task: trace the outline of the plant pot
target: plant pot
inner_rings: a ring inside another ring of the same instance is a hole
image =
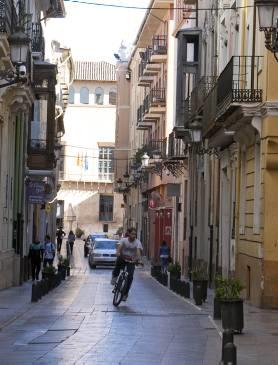
[[[180,286],[180,295],[185,298],[190,298],[190,286],[189,282],[187,282],[181,281]]]
[[[177,279],[175,280],[180,280],[181,276],[181,273],[179,272],[171,273],[170,271],[170,278]]]
[[[69,276],[70,276],[70,269],[69,265],[66,269],[66,275]]]
[[[221,302],[220,298],[216,298],[215,296],[214,300],[213,315],[214,320],[215,319],[221,319]]]
[[[196,286],[197,285],[201,285],[202,291],[202,300],[203,302],[206,301],[207,297],[207,288],[208,280],[193,280],[193,297],[194,299],[194,294]]]
[[[59,272],[61,276],[61,280],[65,280],[67,271],[66,272],[66,267],[62,265],[59,265],[58,268],[58,272]]]
[[[242,329],[244,328],[244,321],[243,304],[243,300],[241,299],[232,299],[230,300],[222,300],[221,303],[221,311],[222,325],[223,329],[230,329],[238,333],[242,333]]]
[[[193,297],[195,301],[195,304],[199,306],[202,305],[203,299],[203,290],[202,283],[199,281],[194,283],[196,284],[193,287]]]

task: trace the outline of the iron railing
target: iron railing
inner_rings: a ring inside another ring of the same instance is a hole
[[[225,112],[231,103],[239,103],[262,102],[262,90],[259,86],[259,71],[263,57],[259,56],[233,56],[225,68],[220,75],[217,81],[217,114],[219,115]]]
[[[32,52],[41,52],[43,56],[44,55],[45,47],[45,43],[43,35],[42,27],[40,23],[32,23],[32,31],[31,42]]]
[[[137,124],[142,122],[143,120],[143,105],[139,105],[141,106],[137,109]]]
[[[168,158],[171,159],[183,159],[185,158],[184,149],[184,143],[182,139],[176,139],[175,136],[174,132],[171,132],[168,139]]]
[[[216,83],[217,79],[217,77],[213,76],[203,76],[199,81],[198,83],[192,91],[191,94],[191,106],[192,114],[197,114],[204,104],[204,102],[209,93]]]
[[[163,55],[167,54],[167,35],[156,35],[158,36],[154,36],[152,42],[152,55]]]
[[[223,119],[227,112],[231,111],[231,107],[236,108],[241,103],[255,103],[262,102],[262,92],[259,75],[263,58],[260,56],[233,56],[218,78],[216,83],[209,93],[205,100],[203,114],[203,123],[204,129],[208,128],[210,124],[215,122],[216,120],[220,121]]]
[[[167,145],[167,138],[163,139],[155,140],[150,140],[149,143],[144,146],[144,150],[146,150],[150,157],[153,158],[154,155],[159,155],[163,158],[166,157]]]
[[[0,33],[5,33],[9,35],[10,34],[14,31],[17,20],[17,17],[13,1],[9,0],[2,0],[0,4]]]
[[[143,115],[147,114],[148,113],[149,113],[150,100],[150,96],[149,95],[145,95],[147,96],[144,99],[142,109],[143,107]]]
[[[37,139],[30,139],[29,142],[29,146],[32,151],[46,151],[47,147],[47,140]]]
[[[151,89],[150,96],[150,104],[153,105],[158,105],[165,104],[166,102],[166,92],[165,88],[153,88],[155,89]]]

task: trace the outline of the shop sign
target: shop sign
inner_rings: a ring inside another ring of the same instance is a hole
[[[40,181],[29,181],[27,185],[27,197],[28,203],[35,204],[43,204],[45,201],[45,183]]]

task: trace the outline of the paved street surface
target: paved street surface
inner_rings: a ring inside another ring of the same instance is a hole
[[[83,256],[83,244],[80,240],[74,247],[73,276],[37,303],[30,304],[30,284],[0,292],[0,364],[92,364],[97,365],[104,364],[141,365],[168,364],[213,365],[218,364],[220,351],[220,337],[206,313],[198,310],[154,281],[144,269],[138,269],[133,287],[128,301],[115,308],[112,304],[112,288],[110,284],[111,269],[102,269],[90,270],[87,261]]]

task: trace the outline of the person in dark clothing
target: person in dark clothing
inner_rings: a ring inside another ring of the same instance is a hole
[[[61,226],[57,231],[56,233],[57,241],[57,249],[58,253],[60,253],[62,245],[62,242],[65,235],[66,235]]]
[[[163,273],[167,273],[167,271],[169,260],[170,254],[170,250],[168,246],[166,241],[163,240],[161,244],[159,253],[160,257],[161,265],[161,272]]]
[[[32,281],[37,280],[39,280],[39,274],[41,269],[42,253],[42,247],[40,242],[38,241],[36,241],[30,245],[29,251],[29,255],[28,255],[31,261],[31,267],[32,277]]]
[[[68,239],[68,240],[70,247],[71,255],[73,252],[73,247],[75,240],[75,235],[72,230],[69,232]]]

